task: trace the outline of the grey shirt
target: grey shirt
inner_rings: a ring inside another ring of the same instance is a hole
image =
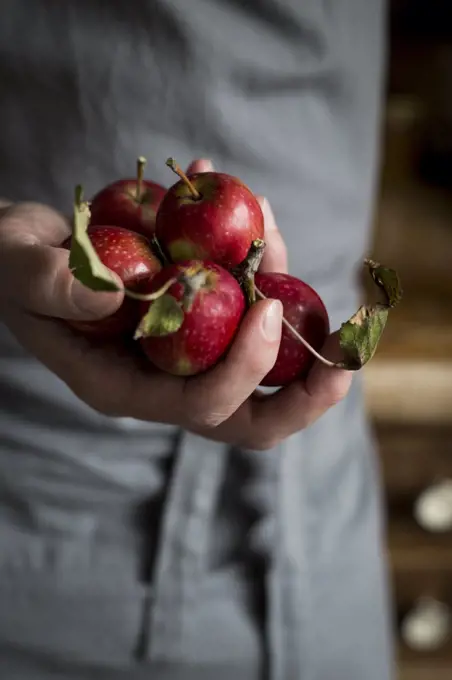
[[[272,452],[235,451],[172,428],[101,416],[77,400],[62,383],[20,348],[5,327],[0,327],[0,674],[8,679],[87,678],[235,678],[281,680],[388,680],[391,666],[384,571],[380,554],[380,505],[373,452],[363,409],[359,377],[349,397],[308,430],[295,435]],[[34,199],[66,210],[78,180],[92,193],[106,182],[131,173],[138,153],[149,158],[149,175],[167,185],[173,180],[163,162],[171,154],[183,165],[195,157],[212,157],[218,169],[241,176],[254,190],[269,197],[289,248],[291,272],[317,287],[328,308],[334,328],[357,307],[356,266],[367,244],[375,176],[378,120],[381,93],[383,0],[253,0],[142,0],[109,2],[105,0],[4,0],[0,28],[0,194],[13,200]]]

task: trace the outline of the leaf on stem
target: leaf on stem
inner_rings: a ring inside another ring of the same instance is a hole
[[[349,370],[359,370],[363,366],[373,357],[386,324],[389,312],[389,306],[378,304],[374,306],[361,306],[357,312],[346,322],[342,324],[339,333],[339,341],[344,357],[342,361],[337,363],[337,366]]]
[[[364,263],[368,268],[371,275],[375,283],[384,293],[386,297],[388,306],[392,308],[396,306],[402,300],[403,292],[398,275],[396,271],[370,259],[366,259]]]
[[[69,259],[69,266],[75,278],[91,290],[113,292],[120,290],[116,280],[110,271],[100,260],[89,238],[87,231],[90,219],[90,212],[88,203],[82,201],[82,188],[78,185],[75,192],[74,220]]]
[[[396,306],[402,300],[403,292],[397,272],[367,258],[364,262],[374,282],[385,293],[386,303],[378,303],[374,305],[362,305],[355,314],[346,322],[342,324],[339,333],[339,340],[344,358],[337,366],[349,370],[360,370],[374,355],[386,325],[390,309]]]
[[[138,339],[144,337],[163,337],[177,332],[181,327],[184,320],[184,313],[180,305],[171,294],[164,294],[151,303],[147,312],[140,322],[133,338]]]

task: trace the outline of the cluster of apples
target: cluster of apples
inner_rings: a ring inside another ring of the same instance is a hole
[[[168,189],[144,178],[145,159],[139,158],[137,178],[116,181],[98,192],[88,204],[90,217],[86,233],[99,261],[122,280],[126,294],[121,308],[111,316],[98,321],[71,323],[79,332],[102,341],[134,336],[144,353],[157,368],[175,375],[192,376],[207,370],[222,360],[233,341],[248,306],[254,302],[254,290],[262,297],[282,300],[285,321],[277,362],[261,384],[269,386],[281,386],[306,375],[315,357],[298,336],[318,351],[329,333],[328,315],[320,296],[306,283],[285,273],[259,273],[254,252],[262,254],[264,245],[264,217],[259,203],[252,191],[239,179],[227,174],[213,171],[186,175],[171,158],[166,162],[180,178]],[[70,238],[63,246],[70,249],[72,242]]]

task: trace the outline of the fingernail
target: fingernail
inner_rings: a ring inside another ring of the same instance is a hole
[[[214,170],[213,162],[209,159],[200,159],[199,163],[205,172],[210,172]]]
[[[72,285],[71,294],[73,302],[77,309],[84,313],[91,315],[97,310],[93,310],[93,302],[95,305],[95,299],[90,290],[80,282],[75,279]]]
[[[283,311],[282,304],[279,300],[273,300],[269,306],[263,319],[262,329],[264,337],[267,341],[272,342],[279,338],[281,331],[282,315]]]
[[[96,318],[108,314],[110,311],[110,303],[113,310],[117,306],[115,298],[111,296],[111,304],[109,297],[91,290],[75,279],[72,284],[71,295],[74,306],[82,313],[88,317]]]
[[[187,172],[189,174],[193,174],[196,172],[210,172],[214,171],[214,167],[212,161],[209,159],[199,159],[192,162],[189,166]]]

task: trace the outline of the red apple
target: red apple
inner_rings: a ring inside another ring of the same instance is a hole
[[[91,225],[113,225],[125,228],[151,238],[155,231],[155,221],[158,208],[166,192],[165,188],[154,182],[142,178],[145,162],[141,157],[138,161],[138,171],[136,179],[124,179],[116,181],[108,185],[94,196],[90,204],[91,216]]]
[[[315,350],[320,351],[329,333],[329,320],[326,308],[320,297],[312,287],[297,278],[287,274],[275,273],[258,273],[255,277],[256,286],[266,297],[282,300],[284,317],[293,327]],[[283,386],[298,378],[304,378],[313,364],[314,358],[312,354],[295,336],[287,327],[283,325],[282,338],[276,362],[261,384],[267,386]]]
[[[168,190],[157,213],[156,224],[156,235],[162,249],[172,261],[177,262],[192,259],[211,260],[227,268],[235,267],[244,260],[253,241],[264,237],[264,220],[262,211],[256,198],[251,191],[240,179],[224,173],[212,172],[198,173],[185,177],[179,167],[172,165],[183,178]]]
[[[148,282],[150,278],[161,269],[161,264],[153,252],[147,239],[141,235],[119,227],[105,226],[90,226],[87,231],[92,244],[102,263],[120,277],[126,288],[135,292],[140,292],[144,282]],[[103,319],[92,321],[71,321],[69,325],[91,337],[107,340],[132,334],[141,316],[140,302],[126,297],[120,308],[113,314]],[[71,244],[70,238],[62,246],[69,249]]]
[[[150,293],[159,289],[172,278],[177,278],[183,273],[196,280],[196,287],[192,289],[193,295],[191,306],[185,313],[181,327],[174,333],[160,337],[143,335],[140,340],[143,350],[155,366],[164,371],[179,376],[191,376],[205,371],[217,363],[225,354],[235,335],[246,308],[244,295],[239,285],[232,275],[220,266],[208,261],[189,261],[166,266],[150,281],[146,292]],[[177,281],[167,291],[174,299],[182,304],[187,288]],[[149,308],[149,303],[142,303],[142,314],[145,315]]]

